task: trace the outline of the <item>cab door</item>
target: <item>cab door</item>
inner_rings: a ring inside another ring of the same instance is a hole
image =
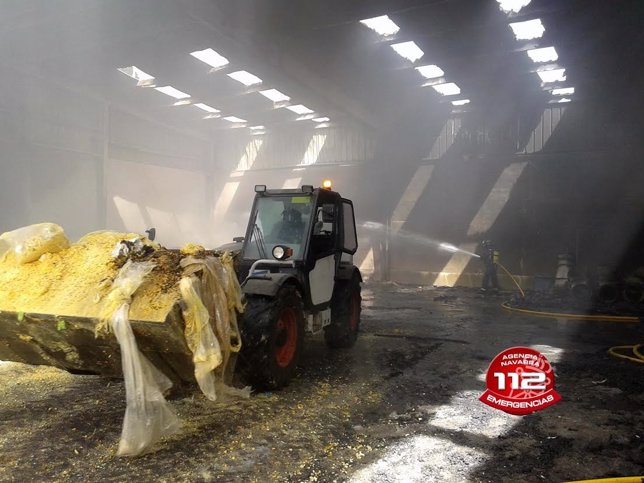
[[[311,297],[311,303],[314,307],[323,308],[329,303],[332,297],[335,281],[335,276],[340,257],[339,244],[339,229],[340,217],[338,201],[338,197],[322,190],[319,194],[312,220],[311,238],[309,245],[309,265],[311,269],[308,274],[308,280]]]

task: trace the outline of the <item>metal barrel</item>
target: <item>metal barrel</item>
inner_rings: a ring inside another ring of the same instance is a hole
[[[619,287],[614,278],[613,275],[607,267],[600,266],[597,269],[596,275],[597,279],[597,288],[596,297],[600,302],[609,303],[616,303],[620,298],[620,292]]]
[[[588,283],[587,279],[578,279],[572,281],[571,286],[571,292],[574,298],[581,302],[589,302],[592,297],[592,289]]]
[[[607,303],[613,303],[618,301],[620,297],[620,293],[619,288],[617,284],[613,282],[607,282],[599,285],[597,292],[597,296],[600,301]]]
[[[637,303],[641,302],[644,297],[644,285],[640,282],[628,282],[627,280],[622,294],[625,300],[632,303]]]

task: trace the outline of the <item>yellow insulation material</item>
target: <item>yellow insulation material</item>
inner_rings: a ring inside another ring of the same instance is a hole
[[[112,256],[113,249],[122,240],[142,238],[135,234],[104,231],[90,233],[68,248],[52,253],[46,253],[35,261],[19,265],[8,257],[0,261],[0,311],[53,314],[61,316],[72,316],[97,318],[101,316],[99,303],[107,294],[120,268]],[[129,315],[131,319],[158,322],[164,321],[167,314],[180,297],[177,284],[180,277],[179,254],[174,255],[163,249],[157,249],[152,256],[157,267],[144,281],[133,300]],[[152,245],[147,239],[143,242]]]
[[[191,243],[188,243],[182,247],[180,251],[182,255],[200,257],[204,257],[206,253],[205,249],[203,246]]]

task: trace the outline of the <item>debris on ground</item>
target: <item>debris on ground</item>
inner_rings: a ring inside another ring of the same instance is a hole
[[[401,291],[389,284],[368,283],[363,287],[364,307],[360,336],[353,350],[328,351],[322,337],[311,337],[296,378],[287,388],[238,401],[234,406],[214,403],[199,395],[169,401],[183,422],[182,432],[159,444],[159,451],[134,459],[115,458],[124,404],[124,383],[91,376],[77,376],[52,368],[0,363],[0,480],[118,480],[127,479],[181,481],[467,481],[475,483],[565,481],[640,474],[644,463],[644,384],[639,366],[611,359],[605,352],[606,345],[636,338],[639,329],[630,324],[600,324],[589,322],[563,322],[509,313],[501,308],[498,300],[482,300],[474,290],[405,287]],[[502,350],[517,344],[538,345],[540,351],[560,351],[559,359],[547,355],[556,370],[556,388],[563,400],[546,410],[523,417],[507,415],[482,404],[477,397],[485,390],[484,375],[492,358]],[[459,298],[453,305],[433,301],[434,296],[446,292]],[[406,337],[378,337],[384,334],[402,334]]]

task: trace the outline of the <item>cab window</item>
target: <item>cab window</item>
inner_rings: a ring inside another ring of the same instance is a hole
[[[311,208],[311,197],[306,195],[300,196],[270,196],[260,197],[256,204],[256,209],[249,236],[244,248],[244,258],[249,259],[272,258],[272,251],[275,245],[286,245],[293,249],[292,259],[301,259],[304,252],[309,223]]]
[[[334,250],[336,245],[337,225],[337,212],[335,203],[323,203],[316,208],[316,214],[314,220],[311,248],[315,255],[327,253]]]
[[[353,206],[351,202],[347,200],[343,200],[342,206],[343,212],[343,226],[344,230],[343,251],[344,251],[350,254],[354,254],[358,246]]]

